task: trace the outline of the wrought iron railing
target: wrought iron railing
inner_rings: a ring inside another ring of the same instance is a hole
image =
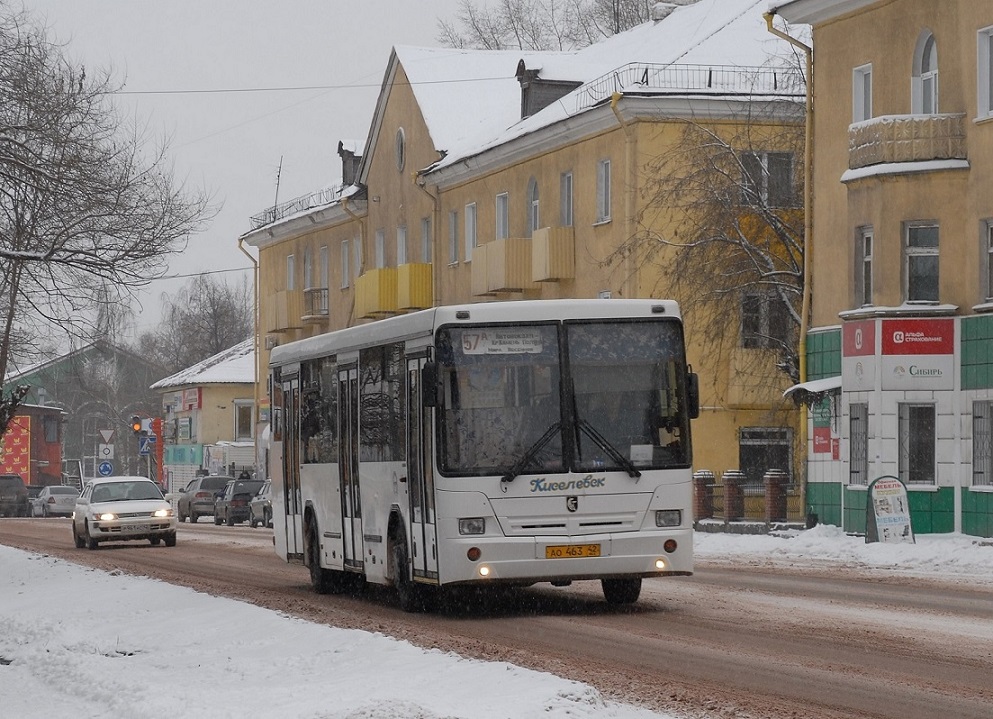
[[[278,204],[262,212],[251,217],[252,229],[257,229],[280,220],[291,215],[321,206],[330,204],[341,198],[346,185],[339,184]]]

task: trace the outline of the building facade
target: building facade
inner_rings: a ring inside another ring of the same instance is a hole
[[[908,488],[914,531],[993,536],[993,325],[993,153],[993,3],[964,0],[794,0],[774,10],[791,22],[810,24],[816,52],[814,69],[812,295],[812,330],[808,342],[808,378],[837,386],[813,408],[810,419],[809,505],[822,519],[856,532],[865,530],[867,484],[878,477],[898,476]]]

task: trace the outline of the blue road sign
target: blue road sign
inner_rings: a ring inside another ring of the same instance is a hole
[[[108,476],[112,475],[114,470],[113,463],[109,461],[102,461],[98,466],[98,471],[101,476]]]
[[[139,455],[146,456],[150,454],[153,446],[156,439],[155,435],[139,436]]]

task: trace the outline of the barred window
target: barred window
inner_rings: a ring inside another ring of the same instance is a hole
[[[899,478],[906,484],[934,484],[936,479],[936,427],[935,408],[934,404],[912,403],[900,403],[899,408]]]

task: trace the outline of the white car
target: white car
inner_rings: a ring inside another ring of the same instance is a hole
[[[33,516],[47,517],[52,516],[72,516],[79,492],[76,488],[64,485],[52,485],[42,488],[37,497],[31,500],[33,512]]]
[[[72,534],[76,548],[96,549],[100,542],[111,541],[148,540],[153,546],[163,541],[168,548],[176,545],[178,521],[171,504],[165,500],[158,486],[148,478],[131,476],[112,476],[89,480],[75,503],[72,522]]]

